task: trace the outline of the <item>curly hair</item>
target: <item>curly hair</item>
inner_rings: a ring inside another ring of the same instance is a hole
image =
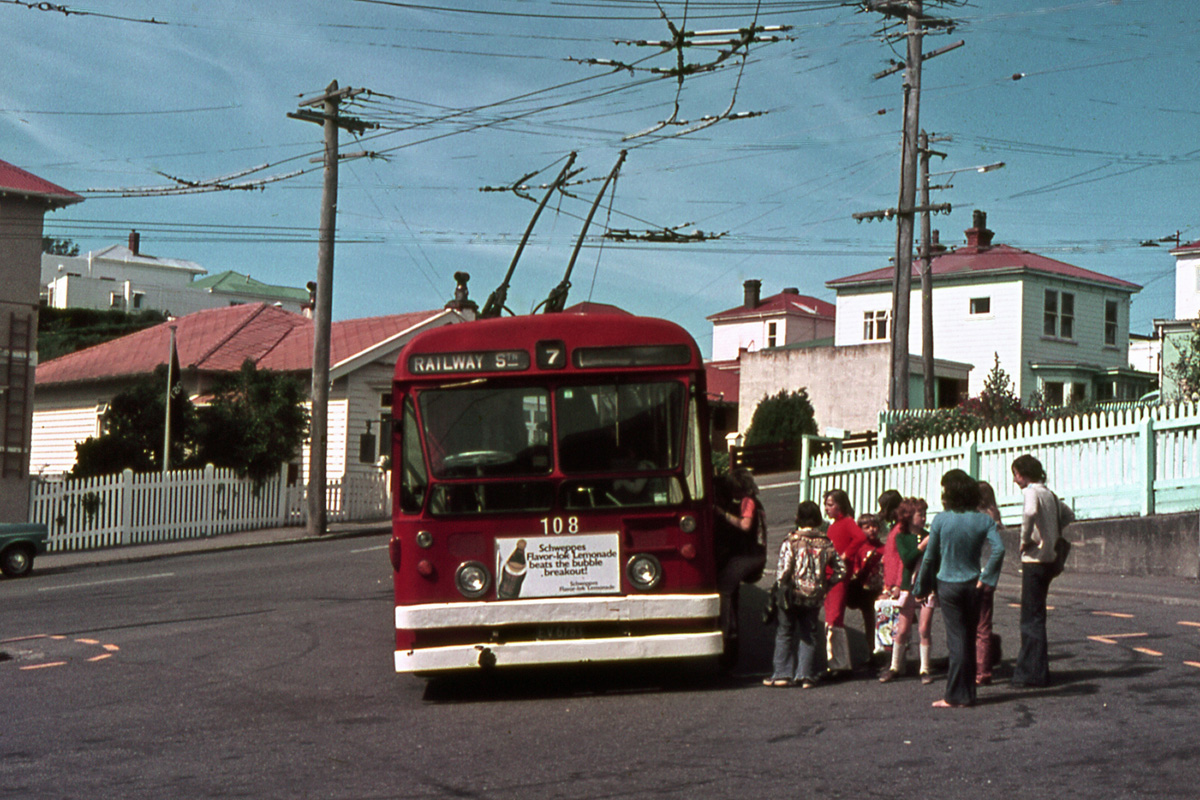
[[[1032,455],[1025,454],[1016,458],[1012,464],[1012,468],[1013,472],[1035,483],[1044,483],[1046,479],[1046,473],[1040,461]]]

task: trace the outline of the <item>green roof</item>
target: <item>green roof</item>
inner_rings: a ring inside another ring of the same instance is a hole
[[[267,284],[233,271],[228,271],[192,281],[189,288],[203,289],[220,293],[251,294],[265,299],[298,301],[302,303],[309,301],[309,293],[306,289]]]

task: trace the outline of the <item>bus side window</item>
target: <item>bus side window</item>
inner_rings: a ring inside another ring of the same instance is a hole
[[[403,416],[401,428],[401,450],[399,506],[402,512],[412,514],[419,513],[423,505],[428,482],[428,476],[421,448],[419,431],[411,399],[405,398],[403,408]]]

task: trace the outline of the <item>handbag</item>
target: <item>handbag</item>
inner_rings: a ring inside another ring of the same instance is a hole
[[[1058,517],[1059,535],[1054,546],[1054,559],[1050,566],[1049,573],[1052,578],[1060,576],[1064,571],[1066,561],[1070,553],[1072,545],[1065,537],[1065,529],[1075,518],[1073,510],[1055,495],[1055,499],[1058,506]]]
[[[765,626],[777,622],[778,611],[782,610],[786,613],[790,613],[793,607],[791,579],[783,578],[775,581],[768,591],[762,614],[762,621]]]

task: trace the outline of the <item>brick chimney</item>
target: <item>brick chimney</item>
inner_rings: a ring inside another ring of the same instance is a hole
[[[744,306],[748,309],[755,309],[760,303],[761,280],[751,279],[744,282]]]
[[[139,255],[140,235],[136,230],[131,230],[129,234],[128,243],[128,249],[135,255]]]
[[[990,247],[994,235],[993,231],[989,230],[986,226],[987,217],[986,212],[976,209],[973,213],[973,227],[965,231],[967,242],[967,246],[971,246],[983,249]]]

